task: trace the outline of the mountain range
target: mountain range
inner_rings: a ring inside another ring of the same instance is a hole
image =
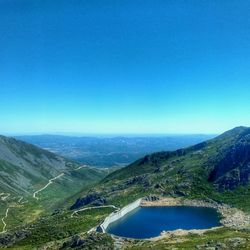
[[[125,135],[121,136],[115,135],[89,136],[78,136],[46,135],[37,135],[17,136],[15,138],[37,146],[57,154],[81,163],[97,167],[125,166],[131,163],[147,154],[164,150],[165,151],[174,150],[196,144],[203,141],[213,138],[216,135],[191,134],[189,135],[132,135]]]
[[[8,246],[17,249],[32,249],[49,245],[54,249],[113,249],[115,242],[108,234],[87,234],[89,230],[102,222],[107,215],[115,210],[111,206],[120,208],[142,197],[166,197],[212,201],[221,204],[226,204],[241,210],[245,213],[250,213],[250,127],[237,127],[214,138],[189,147],[171,151],[164,151],[146,155],[126,167],[114,171],[108,174],[103,170],[87,167],[58,155],[12,138],[0,137],[0,164],[1,178],[0,186],[6,196],[0,200],[1,204],[0,215],[7,225],[7,232],[0,235],[0,246]],[[249,227],[239,230],[224,228],[204,235],[204,237],[186,236],[183,240],[188,242],[184,249],[194,249],[198,243],[210,246],[211,242],[218,242],[227,248],[214,248],[218,249],[232,249],[232,242],[236,236],[245,244],[246,248],[234,248],[238,249],[249,249],[246,243],[250,240]],[[127,243],[127,249],[168,249],[183,249],[183,245],[170,245],[170,248],[165,248],[167,243],[160,241],[152,243],[148,242],[144,248],[140,248],[140,243],[134,242]],[[25,203],[17,204],[20,196],[24,196]],[[71,215],[79,209],[85,209],[75,217]],[[38,199],[34,199],[34,192],[43,189],[37,196]],[[84,210],[90,207],[100,208],[90,210]],[[5,215],[9,208],[8,218]],[[7,192],[10,196],[6,197]]]
[[[203,198],[211,198],[220,201],[226,201],[245,209],[250,210],[250,191],[249,187],[250,177],[250,128],[244,127],[237,127],[215,138],[195,145],[190,147],[173,151],[160,152],[148,155],[138,160],[124,168],[115,171],[102,180],[100,185],[91,191],[94,193],[98,193],[97,197],[104,197],[107,203],[113,203],[125,195],[124,200],[140,197],[150,194]],[[74,208],[82,204],[80,197],[73,206]],[[89,191],[87,195],[91,195]]]

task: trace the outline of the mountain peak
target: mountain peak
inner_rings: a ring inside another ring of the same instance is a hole
[[[240,138],[238,137],[246,136],[244,135],[250,134],[250,127],[241,126],[237,126],[239,127],[236,127],[232,129],[225,132],[217,137],[219,139],[223,139],[236,140]]]
[[[237,132],[240,133],[250,129],[250,127],[243,126],[240,126],[236,127],[230,130],[229,131],[237,133]]]

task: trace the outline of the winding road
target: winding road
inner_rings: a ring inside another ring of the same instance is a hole
[[[80,169],[88,167],[86,166],[88,165],[85,165],[81,166],[77,167],[79,168],[74,169],[74,171],[80,170]]]
[[[50,185],[54,182],[53,181],[63,176],[64,175],[66,174],[64,173],[62,173],[57,176],[49,180],[49,182],[42,188],[38,190],[33,193],[33,198],[37,199],[38,201],[39,199],[39,198],[35,196],[38,194],[38,193],[44,190]],[[77,171],[88,166],[85,165],[82,165],[72,171]]]
[[[3,227],[2,232],[0,232],[0,234],[6,232],[5,227],[6,229],[7,224],[6,224],[5,220],[8,216],[9,208],[7,208],[6,211],[5,215],[2,219]]]
[[[21,202],[23,198],[23,197],[22,195],[18,201],[18,203],[22,203]]]
[[[37,199],[38,201],[39,199],[39,198],[35,196],[38,194],[38,193],[44,190],[50,185],[54,182],[53,181],[63,176],[65,174],[63,173],[62,173],[57,176],[49,180],[49,182],[42,188],[38,190],[33,193],[33,198]]]
[[[5,201],[10,195],[8,192],[6,196],[1,198],[3,200],[1,201]],[[4,194],[4,193],[3,192],[3,194]]]
[[[87,210],[95,209],[102,208],[110,208],[110,207],[115,209],[119,209],[115,206],[113,205],[106,205],[104,206],[90,207],[83,208],[73,212],[71,215],[71,218],[73,218],[73,216],[79,212],[81,212]]]
[[[34,198],[38,200],[40,199],[37,196],[38,193],[44,190],[50,185],[57,179],[65,175],[65,173],[62,173],[49,180],[47,184],[45,186],[38,190],[33,193],[33,198]],[[6,231],[7,224],[6,224],[5,220],[8,216],[9,210],[9,206],[6,210],[4,217],[1,220],[3,224],[3,228],[0,234],[5,233]],[[85,167],[87,166],[85,165],[84,165],[72,170],[75,171],[79,170]],[[10,194],[8,194],[4,197],[1,197],[1,198],[3,201],[9,198]],[[22,195],[17,202],[20,203],[20,205],[24,197]],[[79,212],[80,210],[76,211],[70,216],[73,216],[73,214]],[[105,207],[114,207],[115,209],[115,206],[102,206]],[[0,193],[0,196],[3,196],[4,194],[5,193]],[[26,202],[22,202],[22,204],[23,204],[29,201],[24,201]],[[88,207],[87,209],[89,209]],[[85,208],[84,210],[86,210]]]

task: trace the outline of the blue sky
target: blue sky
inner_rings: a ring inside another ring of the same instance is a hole
[[[239,125],[250,126],[250,1],[237,0],[150,0],[125,0],[121,1],[115,0],[0,0],[0,134],[53,133],[214,133],[218,133]]]

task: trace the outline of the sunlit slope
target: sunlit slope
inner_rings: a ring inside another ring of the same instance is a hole
[[[124,168],[116,171],[107,176],[93,192],[99,194],[95,197],[102,197],[106,199],[106,203],[125,203],[136,198],[149,194],[155,194],[169,196],[177,196],[203,198],[210,198],[236,205],[244,209],[249,210],[250,200],[249,182],[250,170],[250,129],[245,127],[237,127],[211,140],[183,149],[171,152],[161,152],[148,155],[143,158]],[[73,206],[80,206],[84,204],[82,201],[86,195],[83,191],[82,197]]]
[[[101,171],[96,170],[81,166],[77,163],[66,159],[27,143],[11,138],[0,136],[0,185],[2,192],[9,193],[16,195],[30,195],[37,190],[47,184],[49,180],[61,175],[55,182],[59,182],[67,187],[67,181],[71,180],[78,181],[77,186],[81,185],[81,182],[85,184],[99,179],[103,176]],[[80,171],[82,167],[84,170]]]

